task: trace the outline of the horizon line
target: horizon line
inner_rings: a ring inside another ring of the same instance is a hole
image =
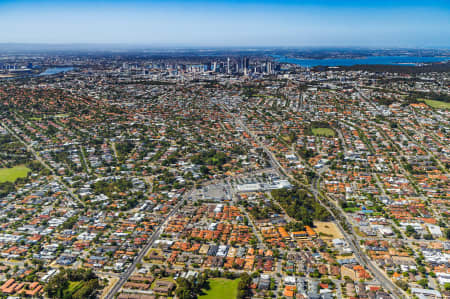
[[[111,46],[134,47],[145,47],[157,49],[211,49],[215,50],[220,49],[305,49],[309,48],[320,49],[367,49],[382,50],[386,49],[395,50],[408,50],[429,49],[450,50],[450,45],[444,46],[396,46],[384,45],[376,46],[354,45],[276,45],[215,45],[192,45],[182,44],[178,45],[167,43],[163,44],[147,43],[117,42],[106,43],[82,42],[0,42],[0,46],[52,46],[50,47],[58,46]]]

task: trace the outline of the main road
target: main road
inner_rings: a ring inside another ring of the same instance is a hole
[[[179,201],[167,216],[163,223],[160,225],[152,235],[152,236],[136,258],[135,258],[133,262],[124,273],[121,274],[118,282],[112,287],[108,293],[104,298],[107,299],[112,299],[115,295],[122,287],[134,271],[136,267],[142,260],[145,255],[159,237],[161,233],[171,217],[176,213],[183,204],[185,200],[191,195],[194,189],[193,189],[188,192],[184,194],[182,199],[179,200]]]
[[[371,272],[384,288],[391,292],[396,298],[406,298],[409,296],[400,289],[375,265],[369,259],[361,249],[354,237],[355,233],[351,224],[347,220],[344,213],[343,219],[347,222],[347,226],[351,229],[351,234],[347,233],[343,228],[339,222],[342,217],[337,218],[336,212],[340,212],[337,207],[335,211],[321,201],[320,196],[318,179],[317,178],[311,183],[310,190],[317,201],[328,210],[329,213],[333,216],[338,227],[342,233],[350,247],[351,247],[358,262],[368,268]],[[241,128],[245,130],[248,135],[253,138],[255,142],[259,145],[268,156],[273,167],[279,169],[281,173],[285,174],[291,179],[299,184],[304,185],[287,172],[275,157],[273,153],[261,142],[257,138],[248,128],[240,118],[234,116],[227,108],[223,106],[226,111],[229,112],[235,121]],[[320,173],[318,173],[319,177]]]
[[[343,235],[346,241],[351,248],[358,262],[362,265],[369,269],[371,272],[384,288],[388,290],[397,298],[406,298],[409,296],[396,286],[367,256],[360,247],[357,239],[355,238],[356,234],[351,224],[348,220],[343,211],[339,211],[339,207],[335,206],[336,210],[331,209],[330,207],[322,202],[320,198],[319,181],[316,177],[311,184],[311,190],[315,198],[321,205],[325,207],[330,214],[336,219],[335,223]],[[352,231],[349,233],[344,229],[338,219],[344,219],[346,226]],[[340,213],[345,216],[340,218],[336,218],[336,212]]]

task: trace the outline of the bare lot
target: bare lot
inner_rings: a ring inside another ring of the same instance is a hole
[[[315,221],[314,224],[316,226],[315,230],[320,236],[323,240],[330,240],[338,238],[343,238],[343,237],[341,233],[337,227],[333,222],[325,222]]]

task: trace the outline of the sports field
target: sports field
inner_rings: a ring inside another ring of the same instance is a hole
[[[320,136],[333,137],[335,136],[335,132],[332,129],[328,128],[312,128],[312,133],[316,136]]]
[[[14,166],[16,167],[8,168],[0,168],[0,183],[7,182],[14,182],[17,178],[26,177],[28,172],[30,171],[30,169],[24,166]]]
[[[239,279],[232,280],[220,278],[219,278],[209,280],[210,288],[211,289],[203,291],[207,294],[197,297],[200,299],[235,299],[237,295]]]
[[[423,101],[429,106],[433,108],[440,109],[450,109],[450,103],[445,102],[441,101],[431,100],[425,99],[421,99],[419,100]]]

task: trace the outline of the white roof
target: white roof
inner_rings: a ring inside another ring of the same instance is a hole
[[[296,278],[293,276],[286,276],[284,279],[285,284],[295,284],[296,282]]]

